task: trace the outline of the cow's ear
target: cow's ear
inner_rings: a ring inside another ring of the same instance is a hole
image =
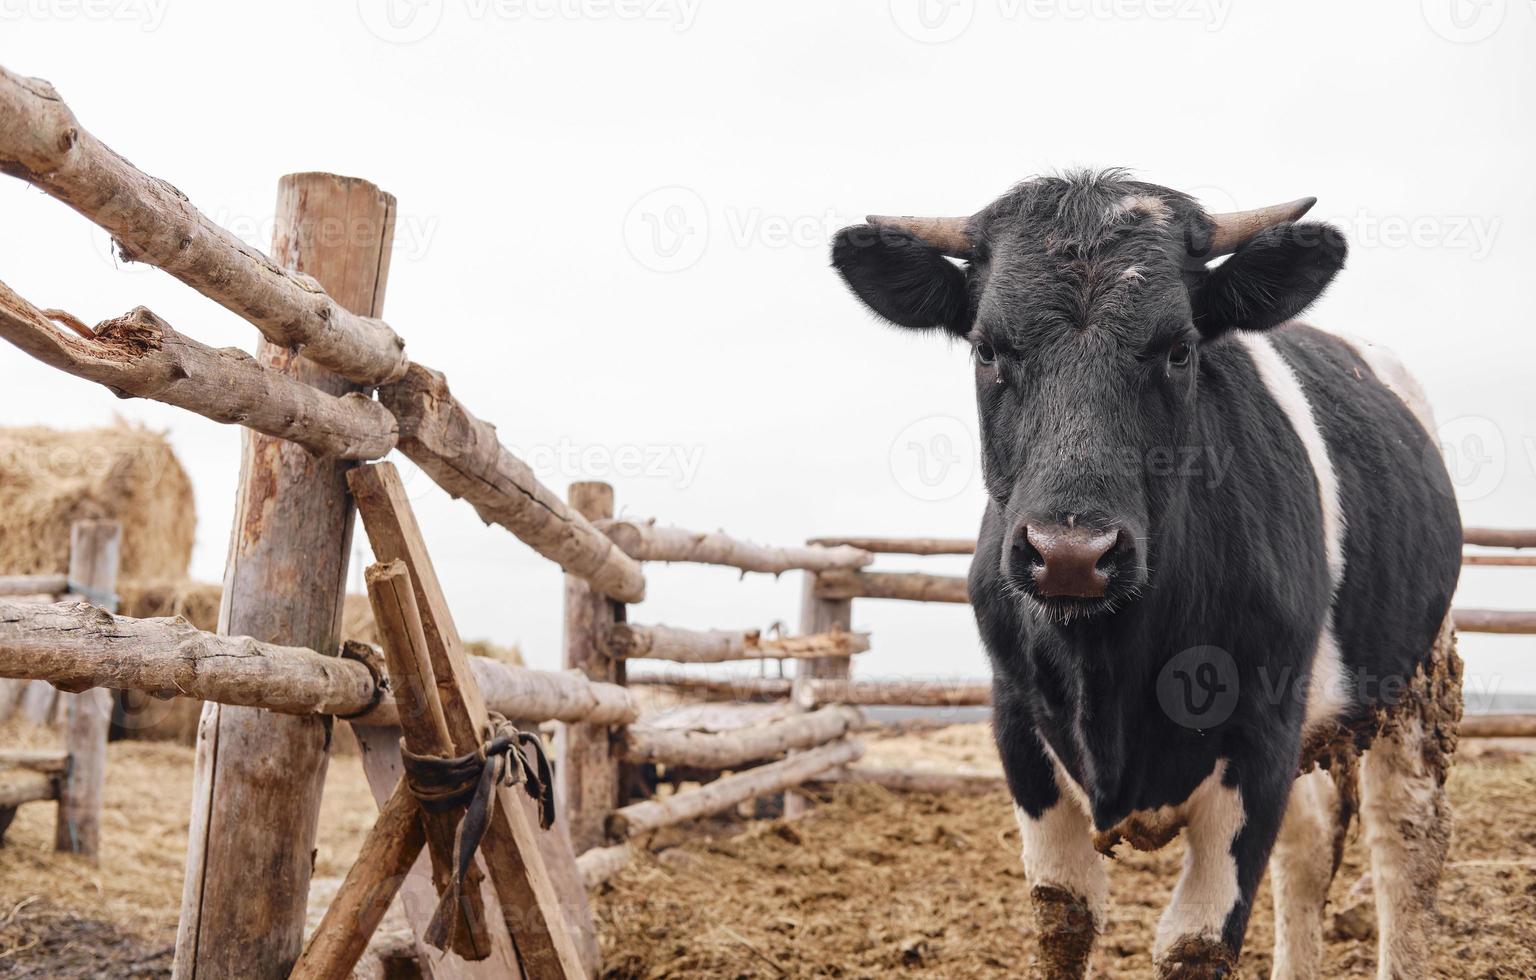
[[[1293,318],[1318,299],[1345,263],[1348,248],[1342,231],[1326,224],[1309,223],[1283,223],[1265,231],[1204,276],[1192,295],[1196,326],[1205,338],[1213,338],[1231,329],[1263,331]]]
[[[837,233],[832,245],[832,264],[855,295],[878,316],[898,326],[922,330],[940,328],[963,336],[970,328],[965,321],[968,305],[965,273],[934,248],[907,232],[856,224]]]

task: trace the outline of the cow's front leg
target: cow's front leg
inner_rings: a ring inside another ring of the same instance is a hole
[[[1022,838],[1022,860],[1029,891],[1038,945],[1031,974],[1051,980],[1076,980],[1084,976],[1095,936],[1104,926],[1108,884],[1104,860],[1094,848],[1092,822],[1079,788],[1045,752],[1032,728],[1018,733],[1009,747],[1001,744],[1008,733],[1006,724],[998,723],[998,736]]]
[[[1185,865],[1172,899],[1159,924],[1154,953],[1158,976],[1167,980],[1208,980],[1233,976],[1253,902],[1283,816],[1295,767],[1293,755],[1281,752],[1278,757],[1218,761],[1212,774],[1197,787],[1184,806],[1187,823]]]

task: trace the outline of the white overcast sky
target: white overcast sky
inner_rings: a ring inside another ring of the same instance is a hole
[[[1350,267],[1309,319],[1395,347],[1422,378],[1447,429],[1468,524],[1536,525],[1536,424],[1530,291],[1536,251],[1532,118],[1536,118],[1536,12],[1526,0],[1259,3],[1254,0],[778,0],[374,0],[223,2],[180,0],[0,0],[0,65],[53,81],[88,129],[147,172],[173,182],[210,216],[266,249],[278,176],[319,169],[369,178],[398,197],[400,222],[384,313],[418,360],[447,372],[454,389],[561,492],[575,478],[612,478],[624,513],[781,544],[832,533],[971,535],[982,510],[966,352],[874,325],[826,267],[827,238],[866,212],[969,213],[1024,176],[1075,165],[1132,167],[1147,179],[1194,192],[1218,210],[1317,195],[1317,214],[1343,224],[1354,246]],[[0,179],[0,278],[39,305],[65,307],[91,323],[143,303],[203,342],[252,347],[255,329],[156,270],[116,266],[102,232],[41,192]],[[124,417],[166,430],[196,485],[198,526],[193,574],[221,579],[239,460],[239,431],[68,378],[0,344],[0,423],[85,427]],[[561,579],[554,567],[417,476],[410,484],[464,634],[522,643],[533,665],[558,666]],[[700,627],[795,626],[800,583],[698,568],[656,568],[634,620]],[[874,630],[875,650],[857,661],[860,675],[983,676],[987,667],[966,608],[858,602],[855,627]],[[1536,691],[1536,642],[1522,638],[1466,638],[1469,683],[1483,690]],[[1536,607],[1536,569],[1469,570],[1458,602],[1493,607]],[[881,566],[962,571],[964,559],[891,559]]]

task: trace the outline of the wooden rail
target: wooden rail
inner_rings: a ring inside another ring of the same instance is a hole
[[[857,710],[842,706],[832,706],[811,713],[795,715],[726,732],[710,732],[651,728],[635,725],[628,728],[624,745],[626,759],[632,761],[710,769],[729,769],[776,757],[788,751],[815,747],[841,738],[861,722],[861,714]]]
[[[818,597],[828,599],[872,598],[964,604],[970,602],[965,577],[917,573],[836,571],[818,575],[815,592]]]
[[[776,659],[846,657],[869,650],[870,644],[868,634],[837,631],[806,636],[763,638],[758,631],[692,630],[660,625],[639,625],[620,623],[611,627],[607,634],[606,649],[610,656],[622,659],[652,658],[682,663],[714,663],[755,659]]]
[[[9,596],[56,596],[65,593],[68,588],[66,575],[46,574],[44,575],[20,575],[0,576],[0,597]]]
[[[247,637],[229,637],[197,630],[181,618],[137,619],[112,615],[83,603],[44,605],[0,601],[0,677],[46,680],[67,691],[101,687],[142,691],[158,697],[185,697],[293,714],[359,715],[358,723],[389,726],[399,721],[393,699],[379,694],[375,672],[358,659],[324,656],[310,649],[263,643]],[[633,696],[619,685],[594,684],[574,675],[537,671],[484,658],[471,658],[471,665],[491,708],[506,716],[532,721],[601,719],[605,723],[627,723],[639,715]]]
[[[606,827],[611,838],[623,840],[668,826],[721,812],[754,797],[783,791],[832,768],[852,762],[863,754],[862,743],[847,738],[790,756],[782,761],[726,776],[697,788],[682,791],[668,797],[651,799],[619,808],[609,816]]]
[[[699,532],[673,527],[657,526],[653,521],[608,520],[600,523],[601,529],[629,556],[638,560],[698,563],[733,567],[743,571],[777,574],[792,570],[823,571],[861,568],[873,562],[873,555],[866,551],[846,546],[825,547],[814,545],[795,547],[771,547],[735,539],[721,532]]]
[[[809,544],[830,547],[846,546],[877,554],[900,554],[920,556],[949,555],[967,555],[975,553],[976,541],[972,538],[903,538],[881,537],[824,537],[811,539]]]
[[[263,365],[240,349],[213,349],[183,335],[142,306],[121,317],[96,325],[92,339],[64,333],[41,311],[0,282],[0,336],[42,362],[83,379],[101,384],[120,397],[139,396],[182,408],[223,424],[237,424],[302,445],[316,455],[348,459],[371,459],[385,456],[396,444],[397,426],[394,418],[381,404],[358,392],[337,397]]]

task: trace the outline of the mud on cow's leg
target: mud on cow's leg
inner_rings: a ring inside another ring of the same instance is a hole
[[[1050,980],[1077,980],[1085,975],[1095,935],[1103,929],[1108,883],[1104,860],[1094,848],[1092,822],[1077,787],[1045,752],[1033,730],[1013,734],[1000,719],[997,727],[999,746],[1013,796],[1022,842],[1022,861],[1028,885],[1037,943],[1029,975]]]
[[[1295,771],[1292,752],[1243,760],[1222,760],[1186,801],[1187,847],[1183,870],[1172,899],[1159,924],[1153,955],[1159,977],[1168,980],[1204,980],[1233,977],[1254,899],[1280,825]]]

